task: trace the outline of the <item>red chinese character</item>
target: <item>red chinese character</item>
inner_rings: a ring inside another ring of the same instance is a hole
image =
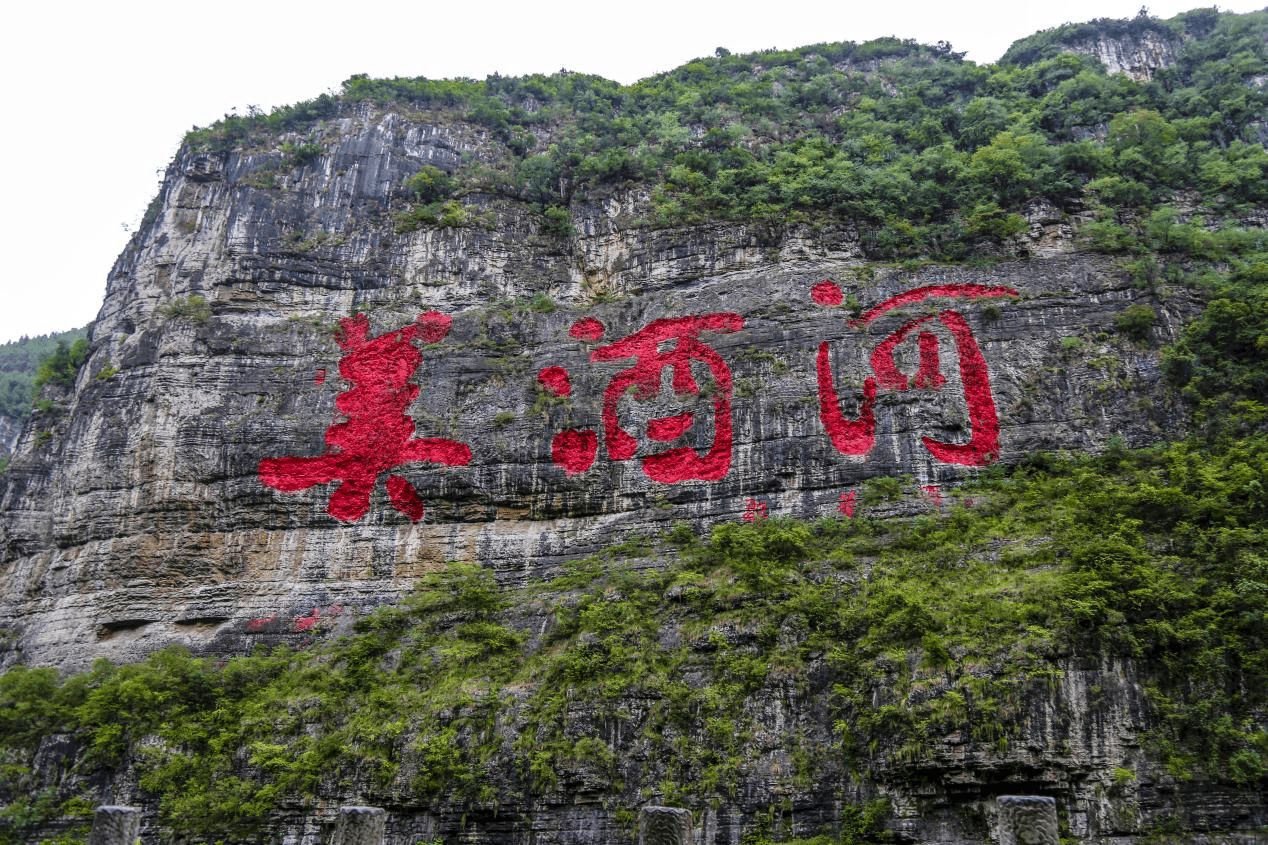
[[[732,456],[731,373],[725,361],[698,337],[703,332],[731,332],[743,329],[744,319],[735,313],[712,313],[707,315],[657,319],[634,334],[594,350],[589,358],[595,363],[633,359],[633,364],[613,377],[604,393],[602,417],[604,446],[612,460],[629,460],[638,450],[638,438],[622,426],[618,417],[618,405],[628,392],[634,401],[648,402],[660,393],[662,371],[670,369],[672,386],[677,395],[699,395],[701,391],[692,370],[693,361],[707,368],[713,380],[713,441],[703,454],[688,446],[675,447],[640,458],[644,474],[656,481],[671,483],[692,480],[717,480],[728,474]],[[592,465],[599,440],[592,430],[559,432],[552,441],[552,459],[569,474],[581,473]],[[696,424],[695,414],[690,411],[647,421],[645,434],[649,440],[668,444],[686,435]],[[592,317],[575,322],[569,333],[575,338],[592,341],[602,339],[604,326]],[[566,383],[566,372],[554,366],[539,374],[539,381],[557,396],[563,392],[554,386]]]
[[[848,494],[844,492],[839,494],[838,511],[848,519],[853,519],[855,513],[856,491],[849,491]]]
[[[870,364],[877,377],[863,380],[863,398],[858,419],[847,419],[841,410],[832,375],[828,342],[820,344],[817,363],[821,419],[835,449],[846,455],[865,455],[873,448],[875,429],[874,406],[878,388],[899,391],[915,388],[938,391],[947,381],[940,371],[937,336],[923,329],[918,333],[919,367],[913,380],[899,370],[894,359],[895,351],[916,329],[936,319],[951,333],[956,348],[962,385],[969,414],[971,436],[968,443],[946,443],[924,436],[921,441],[934,457],[943,462],[964,465],[985,465],[998,457],[999,425],[985,361],[967,322],[957,311],[947,310],[908,321],[883,340],[872,353]],[[1008,287],[961,284],[920,287],[892,297],[849,323],[853,326],[866,326],[890,310],[934,297],[969,298],[1016,296],[1016,291]],[[825,295],[822,283],[815,286],[814,300],[824,305],[840,299]]]
[[[743,521],[751,523],[768,519],[768,508],[766,503],[757,500],[749,497],[746,501],[746,510],[742,517]]]
[[[925,485],[920,488],[933,504],[934,508],[940,510],[943,502],[942,491],[938,485]]]
[[[406,327],[368,339],[369,320],[362,314],[342,320],[335,341],[348,352],[339,362],[340,375],[353,385],[336,399],[336,406],[346,419],[326,429],[327,450],[321,456],[271,458],[260,461],[259,476],[263,484],[283,492],[296,492],[333,481],[340,482],[329,498],[328,512],[340,521],[355,521],[366,513],[375,483],[382,473],[407,463],[426,462],[459,467],[471,462],[471,448],[457,441],[441,438],[414,438],[415,422],[404,412],[419,394],[419,387],[408,382],[423,358],[412,342],[416,337],[424,343],[438,343],[449,331],[451,319],[436,312],[426,312]],[[392,506],[415,522],[424,516],[424,505],[411,483],[400,475],[389,475],[385,484]]]
[[[297,632],[302,632],[310,630],[320,622],[320,613],[318,607],[313,607],[309,616],[297,618],[294,622],[294,630]]]

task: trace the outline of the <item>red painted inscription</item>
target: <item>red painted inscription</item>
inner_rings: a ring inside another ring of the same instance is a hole
[[[731,376],[728,365],[713,349],[699,340],[701,332],[734,332],[743,328],[744,319],[735,313],[714,313],[705,315],[655,320],[634,334],[593,351],[591,361],[600,362],[633,359],[633,364],[613,377],[604,393],[603,416],[604,443],[609,456],[616,461],[633,458],[639,442],[618,420],[618,404],[630,392],[634,401],[649,401],[660,393],[662,370],[671,370],[673,391],[679,396],[700,394],[700,388],[691,370],[693,361],[705,365],[714,381],[712,445],[702,454],[686,445],[642,457],[643,472],[654,480],[670,483],[692,480],[717,480],[728,474],[732,453]],[[683,436],[695,422],[692,414],[654,420],[648,423],[648,437],[662,442],[672,434]]]
[[[811,294],[814,301],[818,304],[828,307],[834,307],[840,305],[843,300],[843,293],[839,285],[830,280],[825,280],[813,286]]]
[[[568,430],[556,434],[552,441],[552,459],[555,464],[563,468],[569,476],[586,471],[593,465],[597,451],[597,434],[591,430]]]
[[[662,373],[669,369],[674,393],[679,396],[699,395],[702,391],[692,372],[693,361],[707,369],[712,378],[712,444],[702,453],[684,444],[639,458],[645,475],[654,480],[669,483],[691,480],[717,480],[729,471],[733,446],[731,409],[732,381],[729,367],[717,352],[699,339],[703,332],[733,332],[742,329],[745,321],[737,314],[727,312],[656,320],[631,335],[594,350],[589,357],[593,363],[634,359],[632,364],[612,378],[604,392],[602,416],[604,445],[610,458],[620,461],[632,459],[638,450],[639,438],[622,426],[618,415],[619,405],[628,394],[636,402],[648,402],[660,394]],[[573,430],[557,433],[552,442],[552,460],[570,475],[590,469],[597,451],[598,435],[592,430]],[[687,435],[698,423],[697,412],[689,411],[646,421],[646,440],[669,444]],[[570,336],[591,341],[602,339],[606,328],[595,318],[584,318],[571,325]],[[545,384],[546,371],[557,371],[566,381],[568,373],[561,367],[547,367],[538,378]]]
[[[558,366],[549,366],[539,371],[538,381],[547,392],[556,397],[566,397],[570,396],[572,388],[567,370]]]
[[[941,371],[937,336],[924,327],[936,319],[950,333],[955,345],[972,435],[967,443],[946,443],[922,436],[922,443],[935,458],[946,463],[974,466],[984,465],[998,457],[999,425],[985,361],[966,319],[953,309],[909,320],[881,341],[871,355],[870,365],[877,378],[865,377],[858,419],[847,419],[841,409],[833,378],[828,342],[820,344],[817,362],[820,417],[834,447],[844,455],[865,455],[873,448],[875,432],[874,406],[878,388],[902,392],[911,388],[938,390],[947,382]],[[935,297],[970,298],[1017,296],[1016,291],[1008,287],[962,284],[952,284],[922,287],[894,296],[866,312],[860,319],[850,321],[851,326],[866,326],[893,309]],[[900,370],[894,358],[895,350],[915,332],[919,350],[919,368],[913,380]],[[820,299],[812,289],[812,297],[819,303]]]
[[[768,519],[768,507],[765,502],[761,502],[753,498],[748,498],[746,501],[746,509],[741,519],[749,524]]]
[[[405,327],[369,339],[369,320],[363,313],[342,320],[335,341],[347,352],[338,363],[341,376],[353,386],[337,398],[336,406],[346,419],[326,429],[326,452],[320,456],[268,458],[259,463],[259,477],[264,484],[282,492],[296,492],[333,481],[339,483],[329,498],[328,513],[346,523],[361,518],[368,510],[370,496],[380,474],[399,466],[419,461],[459,467],[471,462],[471,449],[459,441],[441,438],[414,438],[415,422],[404,412],[419,394],[419,387],[408,381],[422,362],[422,354],[411,342],[416,338],[424,343],[438,343],[450,329],[450,317],[429,311]],[[415,522],[424,516],[424,505],[410,482],[397,474],[387,478],[386,489],[392,506]]]
[[[605,329],[602,323],[598,319],[587,317],[576,321],[571,327],[569,333],[572,337],[583,340],[592,341],[597,341],[603,337]]]

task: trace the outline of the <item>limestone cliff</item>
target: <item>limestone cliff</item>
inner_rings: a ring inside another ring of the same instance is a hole
[[[1217,278],[1260,279],[1261,150],[1186,143],[1159,112],[1132,111],[1136,132],[1090,142],[1111,115],[1090,108],[1052,126],[1054,154],[1030,124],[1010,126],[998,82],[942,50],[888,42],[697,62],[665,79],[730,72],[755,111],[720,124],[662,78],[668,108],[628,118],[600,102],[603,86],[565,74],[551,80],[611,125],[612,137],[583,134],[538,81],[487,80],[478,96],[423,80],[424,104],[358,76],[292,124],[258,119],[255,134],[191,135],[167,170],[158,199],[115,265],[74,386],[49,385],[0,481],[0,664],[83,669],[100,657],[129,665],[172,643],[210,661],[165,652],[136,672],[194,680],[196,730],[166,718],[171,697],[77,700],[79,727],[27,736],[0,821],[35,841],[59,830],[14,793],[25,788],[145,807],[144,842],[260,839],[318,845],[341,802],[387,805],[389,840],[592,845],[628,838],[631,808],[656,799],[690,805],[700,845],[832,834],[839,841],[983,843],[992,837],[994,795],[1053,794],[1070,838],[1115,845],[1176,833],[1238,843],[1264,841],[1263,697],[1255,662],[1199,641],[1195,630],[1095,604],[1107,594],[1159,605],[1198,577],[1178,564],[1155,584],[1133,581],[1155,556],[1171,567],[1199,524],[1257,518],[1253,460],[1231,459],[1231,505],[1181,521],[1185,497],[1146,473],[1137,510],[1108,525],[1079,510],[1094,536],[1068,548],[1043,535],[956,534],[986,509],[960,486],[993,478],[1006,501],[1013,468],[1175,440],[1200,420],[1175,386],[1211,362],[1196,345],[1163,355],[1205,309]],[[1237,523],[1211,552],[1248,584],[1215,622],[1252,644],[1262,631],[1253,533]],[[958,612],[956,586],[987,580],[974,642],[944,645],[932,614]],[[941,113],[878,129],[883,111],[918,107],[904,73],[937,78]],[[294,648],[255,656],[220,703],[205,672],[260,645]],[[251,712],[233,695],[295,669],[300,679]],[[1055,587],[1086,555],[1118,579]],[[994,619],[989,607],[1033,588],[1031,615]],[[888,569],[905,565],[931,598],[911,597]],[[991,88],[970,111],[954,92],[966,79]],[[1006,72],[1019,100],[1035,97],[1029,76]],[[1188,729],[1213,743],[1207,760],[1184,744]],[[874,826],[859,813],[878,798],[890,808]],[[1063,502],[1097,501],[1098,490],[1072,487]],[[1254,401],[1217,408],[1256,421]],[[632,115],[653,84],[622,94]],[[786,126],[764,118],[797,96]],[[777,517],[830,518],[813,530]],[[1128,537],[1146,518],[1160,537]],[[1072,74],[1067,56],[1042,69]],[[1194,704],[1217,695],[1226,713]]]
[[[368,607],[393,600],[415,575],[450,559],[479,560],[509,585],[544,576],[562,558],[590,552],[622,536],[688,519],[702,525],[741,517],[749,499],[760,499],[773,515],[828,516],[863,480],[880,475],[911,476],[913,488],[952,484],[992,460],[1010,462],[1039,450],[1097,450],[1114,436],[1134,445],[1156,440],[1179,422],[1160,388],[1157,352],[1196,307],[1189,291],[1149,292],[1136,288],[1109,259],[1070,253],[1059,223],[1036,223],[1031,237],[1048,243],[1049,257],[984,267],[875,267],[863,261],[852,230],[718,225],[686,229],[637,228],[641,197],[622,193],[572,209],[575,234],[550,237],[524,204],[488,195],[467,200],[489,224],[394,233],[390,214],[403,204],[400,185],[422,165],[491,154],[475,126],[414,124],[400,114],[363,105],[324,126],[318,158],[280,173],[281,188],[255,187],[251,175],[278,164],[281,153],[182,154],[167,172],[160,215],[137,235],[115,265],[81,378],[53,423],[31,426],[4,480],[4,613],[14,659],[81,667],[98,655],[133,658],[168,641],[235,652],[252,641],[251,619],[302,617],[312,606]],[[453,321],[447,334],[427,344],[412,380],[422,389],[408,409],[419,438],[447,437],[471,447],[471,459],[459,467],[406,462],[397,470],[420,494],[419,520],[390,506],[381,472],[363,516],[341,520],[326,512],[332,484],[286,495],[261,481],[261,460],[322,455],[327,428],[350,410],[337,399],[354,382],[340,375],[339,319],[368,314],[370,337],[392,332],[433,311]],[[671,358],[657,363],[649,394],[613,403],[626,429],[691,411],[702,418],[682,434],[642,433],[631,460],[613,460],[613,432],[603,430],[604,395],[644,352],[629,351],[597,361],[598,342],[569,332],[580,319],[598,320],[607,344],[668,319],[735,314],[726,329],[690,330],[710,352],[687,364],[700,390],[670,385]],[[877,350],[888,334],[899,369],[881,374],[874,405],[875,437],[844,455],[823,422],[821,362],[827,363],[843,417],[858,418]],[[639,463],[665,450],[657,441],[701,455],[726,446],[717,469],[689,469],[681,480],[655,480]],[[555,434],[591,431],[599,447],[591,468],[576,472],[551,460]],[[1148,305],[1160,316],[1144,344],[1115,330],[1115,318],[1131,305]],[[968,445],[996,420],[999,430],[982,455],[939,460],[921,438]],[[538,381],[553,366],[568,372],[571,393],[558,397]],[[856,316],[911,291],[925,291],[864,325]],[[841,305],[817,303],[815,290],[829,279]],[[974,359],[985,363],[977,389],[963,375]],[[982,389],[991,409],[973,411],[973,390]]]
[[[17,443],[20,434],[22,422],[11,417],[0,415],[0,457],[9,457]]]
[[[1130,36],[1118,38],[1104,37],[1075,42],[1070,45],[1073,51],[1093,56],[1100,60],[1109,73],[1121,73],[1138,82],[1148,82],[1158,70],[1175,65],[1175,38],[1169,39],[1156,31],[1146,31],[1135,37]]]

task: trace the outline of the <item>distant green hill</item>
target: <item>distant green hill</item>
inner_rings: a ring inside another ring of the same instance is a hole
[[[87,326],[63,332],[22,339],[0,345],[0,416],[22,420],[28,417],[35,391],[34,385],[41,362],[54,356],[60,344],[68,350],[79,340],[87,338]]]

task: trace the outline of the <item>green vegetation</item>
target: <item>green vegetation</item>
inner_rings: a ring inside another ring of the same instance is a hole
[[[424,165],[418,172],[406,180],[405,188],[419,202],[426,203],[438,201],[449,197],[453,187],[453,181],[450,176],[434,166]]]
[[[218,663],[173,648],[128,667],[100,662],[89,672],[60,679],[52,670],[17,668],[0,677],[0,758],[21,794],[41,794],[28,766],[41,736],[73,734],[81,775],[139,759],[142,788],[159,799],[163,825],[188,834],[247,832],[288,795],[313,795],[324,782],[370,782],[375,802],[451,800],[482,809],[551,792],[579,772],[606,785],[620,807],[636,808],[639,785],[655,783],[664,800],[693,807],[732,799],[758,759],[757,737],[770,733],[751,701],[792,689],[832,716],[829,723],[793,720],[776,739],[795,763],[780,776],[792,788],[831,790],[833,782],[927,765],[943,738],[957,733],[1002,755],[1025,734],[1032,701],[1048,701],[1069,661],[1133,658],[1148,702],[1143,744],[1156,771],[1256,788],[1268,786],[1268,559],[1268,437],[1260,435],[1217,447],[1191,442],[1079,460],[1039,455],[1013,472],[994,469],[963,493],[977,504],[904,522],[867,519],[719,524],[704,541],[680,525],[661,543],[632,542],[570,565],[557,581],[521,592],[499,590],[486,569],[458,561],[423,579],[408,600],[357,620],[355,633],[298,650],[280,648]],[[79,795],[54,791],[43,806],[0,828],[10,839]],[[539,639],[535,633],[539,618],[553,620]]]
[[[86,344],[87,327],[62,333],[26,338],[0,345],[0,415],[23,421],[29,414],[32,402],[38,390],[36,381],[41,385],[46,381],[73,381],[79,362],[72,360],[77,355],[81,362],[87,346],[80,344],[78,353],[72,353],[76,343],[82,341]]]
[[[59,340],[52,354],[42,360],[37,369],[33,385],[37,393],[46,384],[54,384],[64,388],[72,387],[79,371],[87,355],[87,337],[78,337],[68,346],[64,340]]]
[[[367,803],[455,803],[472,811],[527,804],[584,779],[626,820],[652,791],[664,802],[700,809],[732,800],[753,781],[839,801],[849,784],[868,789],[887,776],[919,780],[952,737],[1004,762],[1042,703],[1059,723],[1071,703],[1057,693],[1067,666],[1124,660],[1144,693],[1140,758],[1107,770],[1111,790],[1149,780],[1201,778],[1251,791],[1268,789],[1268,237],[1247,222],[1268,197],[1268,156],[1257,137],[1268,89],[1247,82],[1268,74],[1268,13],[1225,15],[1204,9],[1161,22],[1146,17],[1062,27],[1016,43],[998,66],[974,66],[949,48],[889,39],[701,59],[628,87],[574,72],[487,81],[349,78],[341,93],[266,114],[236,116],[186,137],[190,147],[227,150],[301,132],[363,100],[474,123],[490,132],[506,150],[447,172],[429,165],[403,182],[396,231],[480,223],[477,194],[531,204],[543,235],[566,241],[577,202],[637,184],[653,198],[649,226],[745,221],[772,246],[789,223],[858,225],[867,257],[917,267],[927,260],[959,261],[1015,252],[1032,201],[1091,213],[1079,232],[1080,248],[1116,255],[1127,280],[1162,299],[1178,284],[1201,290],[1208,305],[1163,354],[1164,374],[1193,413],[1192,438],[1133,452],[1114,442],[1100,458],[1034,454],[1016,468],[992,467],[954,494],[948,510],[905,521],[869,518],[876,505],[918,495],[910,479],[873,478],[860,490],[857,519],[720,524],[702,538],[687,523],[566,564],[552,583],[502,591],[479,565],[450,561],[401,603],[358,618],[352,634],[215,662],[172,648],[128,667],[103,662],[76,676],[19,666],[0,677],[0,845],[18,841],[53,817],[82,815],[93,775],[133,763],[167,830],[199,837],[245,839],[282,803],[348,783],[367,784]],[[1175,41],[1179,62],[1142,85],[1063,49],[1086,38],[1149,31]],[[863,800],[805,845],[883,842],[886,802]],[[69,736],[74,777],[44,784],[32,766],[42,736]],[[1123,346],[1158,338],[1159,309],[1142,303],[1123,309],[1113,325]],[[792,833],[780,806],[749,819],[744,845],[787,841]],[[163,315],[203,323],[212,312],[201,296],[168,303]],[[44,380],[74,379],[76,345],[58,345]],[[781,728],[762,723],[757,700],[797,700]],[[282,150],[295,167],[321,154],[311,141]],[[542,292],[516,306],[524,314],[552,312],[555,303]],[[773,773],[761,743],[781,749],[789,764]],[[1087,354],[1085,337],[1060,340],[1065,357]],[[547,413],[559,400],[540,389],[529,414]],[[325,241],[295,232],[294,248],[307,252]]]
[[[321,154],[322,150],[320,146],[314,143],[308,142],[300,144],[292,144],[288,142],[282,145],[282,151],[284,155],[284,166],[291,168],[303,166],[312,162]]]
[[[160,314],[169,319],[186,319],[198,325],[204,324],[212,315],[211,307],[203,296],[195,294],[187,297],[178,297],[159,308]],[[303,239],[302,233],[294,233],[298,235],[297,242]]]
[[[436,204],[477,193],[527,201],[543,214],[542,232],[567,236],[573,201],[604,197],[616,186],[640,185],[655,198],[647,225],[666,226],[717,220],[756,222],[779,229],[791,223],[854,222],[869,258],[962,260],[983,249],[1008,252],[1021,248],[1012,239],[1027,226],[1020,212],[1036,198],[1073,211],[1088,203],[1102,211],[1106,232],[1091,231],[1085,241],[1091,248],[1121,249],[1112,236],[1184,192],[1200,192],[1208,227],[1236,220],[1247,205],[1268,200],[1267,158],[1258,135],[1268,89],[1252,82],[1268,73],[1268,11],[1236,16],[1202,9],[1164,21],[1144,17],[1061,27],[1017,42],[998,65],[975,66],[943,44],[931,47],[892,38],[735,55],[723,51],[629,86],[578,73],[454,80],[349,78],[341,92],[264,115],[229,116],[214,127],[189,133],[188,145],[220,149],[264,144],[282,131],[303,131],[363,100],[445,120],[463,120],[491,133],[504,146],[503,155],[465,161],[452,173],[427,165],[403,186],[421,209],[397,225],[459,225]],[[1177,63],[1143,84],[1106,72],[1097,59],[1065,51],[1096,37],[1138,36],[1148,30],[1175,44]]]
[[[408,211],[398,214],[395,218],[395,232],[400,233],[413,231],[424,225],[430,225],[442,227],[461,227],[469,224],[473,217],[472,210],[457,200],[450,199],[412,206]]]

